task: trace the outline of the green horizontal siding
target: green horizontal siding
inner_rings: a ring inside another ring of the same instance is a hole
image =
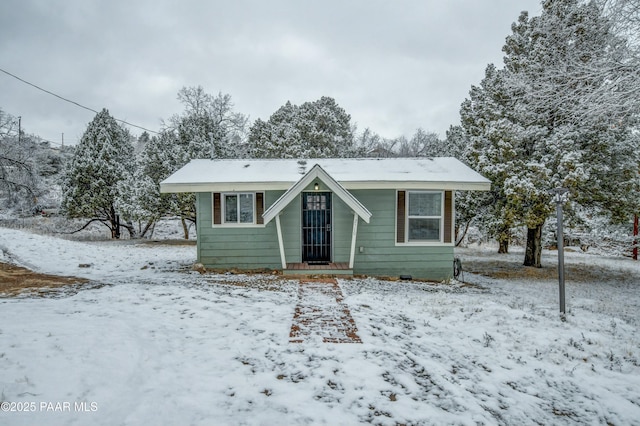
[[[354,263],[354,274],[389,276],[411,275],[413,278],[420,279],[442,280],[452,276],[453,252],[453,247],[441,245],[423,246],[395,245],[396,201],[396,190],[353,190],[353,195],[373,213],[369,225],[361,220],[359,224]]]
[[[348,206],[338,197],[334,195],[332,196],[333,216],[332,228],[333,250],[333,262],[349,262],[351,245],[351,241],[353,222],[353,214]]]
[[[396,190],[353,190],[353,194],[373,215],[369,224],[359,219],[353,272],[357,274],[379,276],[391,276],[410,275],[414,278],[441,280],[452,276],[453,247],[449,245],[415,246],[395,244],[396,204]],[[228,227],[212,226],[212,202],[210,193],[198,193],[197,197],[198,219],[198,261],[210,268],[267,269],[281,269],[281,264],[275,220],[263,227]],[[349,207],[334,194],[332,198],[333,217],[332,221],[333,243],[333,262],[348,262],[350,256],[353,214]],[[291,263],[301,262],[301,196],[285,207],[280,217],[286,260]],[[266,191],[265,196],[265,210],[281,196],[284,191]]]
[[[301,237],[301,199],[299,198],[290,203],[282,212],[280,217],[286,261],[289,263],[300,263],[302,259]],[[276,197],[271,203],[275,202],[278,198]],[[275,219],[270,225],[275,225]],[[276,245],[277,243],[277,233],[276,235]]]
[[[197,253],[199,262],[209,268],[222,269],[281,269],[281,265],[275,221],[265,226],[245,227],[232,227],[212,226],[212,200],[211,193],[197,193],[198,222],[197,224],[198,234]],[[283,192],[274,192],[265,194],[265,206],[272,204]]]

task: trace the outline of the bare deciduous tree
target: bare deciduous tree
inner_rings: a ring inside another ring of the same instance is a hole
[[[33,162],[35,145],[31,139],[20,137],[16,118],[6,113],[0,109],[0,197],[4,198],[5,204],[12,205],[21,199],[26,200],[30,203],[35,202],[37,190],[37,176]]]

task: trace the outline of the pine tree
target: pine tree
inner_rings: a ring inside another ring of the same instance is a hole
[[[461,109],[462,122],[470,140],[467,158],[470,164],[493,181],[491,217],[498,219],[494,232],[499,236],[519,224],[528,228],[524,265],[541,267],[542,228],[553,210],[550,188],[569,187],[574,202],[607,210],[616,218],[618,209],[627,210],[634,202],[626,191],[638,189],[638,157],[635,149],[627,152],[633,117],[637,117],[637,109],[630,108],[621,113],[618,104],[620,93],[609,89],[612,76],[610,62],[616,55],[625,55],[624,46],[609,30],[609,23],[593,3],[584,4],[574,0],[551,0],[544,2],[542,15],[530,19],[525,12],[521,15],[505,45],[505,69],[498,70],[490,64],[480,87],[474,87]]]
[[[454,157],[460,160],[464,160],[464,154],[469,142],[468,137],[463,127],[459,125],[451,125],[447,131],[445,137],[444,146],[439,149],[440,156],[449,156]]]
[[[289,101],[272,114],[268,121],[256,120],[250,130],[249,141],[250,155],[257,158],[296,158],[351,157],[361,155],[365,152],[357,148],[354,142],[354,134],[350,121],[350,117],[337,103],[333,98],[323,97],[316,101],[306,102],[299,106],[291,104]]]
[[[311,158],[328,157],[354,157],[354,137],[350,121],[352,117],[330,97],[324,96],[316,101],[303,103],[299,109],[299,121],[297,125],[302,141],[304,155]]]
[[[149,231],[153,229],[156,222],[164,216],[175,215],[180,215],[177,194],[160,194],[160,182],[165,179],[180,167],[182,163],[175,134],[165,130],[160,135],[147,139],[136,159],[136,167],[129,179],[120,183],[120,193],[118,204],[121,210],[129,217],[138,223],[138,230],[140,237],[145,237]]]
[[[285,104],[273,113],[267,122],[257,119],[251,127],[249,136],[250,156],[257,158],[300,158],[303,154],[303,148],[302,139],[299,128],[299,108],[288,101]]]
[[[128,132],[117,123],[107,110],[103,108],[89,124],[78,145],[63,178],[62,187],[63,193],[62,210],[68,218],[84,218],[89,219],[89,223],[96,221],[102,223],[110,229],[112,238],[120,238],[120,228],[124,225],[121,220],[116,203],[119,196],[120,184],[128,180],[133,171],[133,149]]]
[[[499,253],[507,253],[511,236],[511,230],[515,225],[516,218],[507,207],[507,198],[504,190],[505,182],[522,164],[517,152],[515,130],[510,113],[515,110],[518,93],[511,93],[506,85],[503,71],[490,64],[485,71],[485,77],[479,86],[472,87],[469,99],[465,100],[461,108],[461,117],[462,125],[469,140],[464,156],[466,162],[492,181],[492,187],[488,194],[480,193],[467,194],[460,204],[466,212],[476,212],[477,220],[490,236],[494,237],[499,242]]]

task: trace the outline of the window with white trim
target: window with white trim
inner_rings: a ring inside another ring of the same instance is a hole
[[[241,225],[245,226],[254,225],[263,225],[264,221],[262,216],[264,212],[264,201],[265,197],[263,192],[230,192],[226,193],[214,192],[212,194],[213,226],[230,226]]]
[[[437,242],[441,241],[443,220],[443,192],[407,191],[407,204],[406,242]]]
[[[254,193],[226,193],[222,194],[223,218],[223,224],[255,224],[255,197]]]

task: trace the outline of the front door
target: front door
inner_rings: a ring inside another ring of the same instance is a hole
[[[311,192],[302,194],[303,199],[302,208],[302,240],[303,248],[302,258],[303,262],[319,264],[331,262],[331,192]]]

